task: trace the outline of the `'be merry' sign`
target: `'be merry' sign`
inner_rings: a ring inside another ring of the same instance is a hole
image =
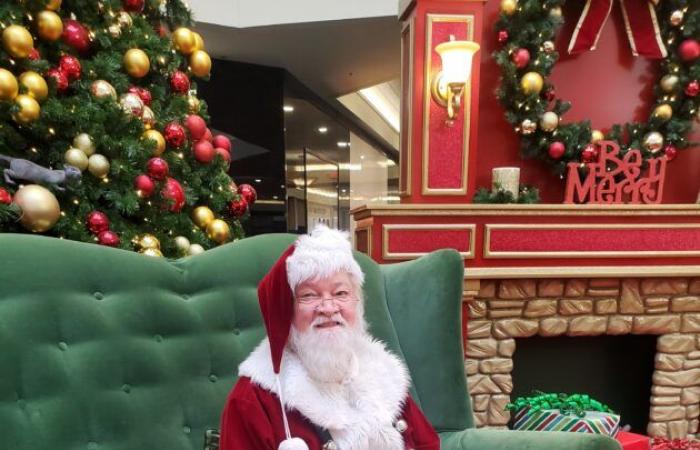
[[[618,157],[620,150],[618,143],[610,141],[599,141],[600,150],[597,162],[588,164],[588,173],[583,175],[579,169],[579,163],[568,163],[568,170],[565,203],[588,203],[611,204],[627,203],[634,204],[657,204],[661,202],[667,162],[666,157],[648,159],[645,163],[639,150],[633,149],[629,151],[622,157]],[[586,176],[582,181],[581,176]]]

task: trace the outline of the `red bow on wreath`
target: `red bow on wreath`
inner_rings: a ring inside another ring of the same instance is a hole
[[[624,17],[626,30],[632,51],[635,56],[643,56],[654,59],[659,59],[667,56],[667,52],[661,38],[655,10],[655,5],[659,0],[620,0]],[[586,4],[571,39],[568,50],[570,54],[574,54],[595,49],[602,29],[610,14],[614,0],[587,0]]]

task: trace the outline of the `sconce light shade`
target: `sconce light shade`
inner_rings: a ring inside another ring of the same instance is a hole
[[[440,44],[435,47],[436,52],[441,56],[443,81],[447,84],[466,84],[469,80],[471,72],[473,56],[480,48],[479,44],[471,41],[461,41],[451,40]]]

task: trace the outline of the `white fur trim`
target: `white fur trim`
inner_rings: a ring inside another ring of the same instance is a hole
[[[281,382],[286,407],[298,411],[315,424],[327,429],[340,449],[347,450],[404,450],[403,437],[392,425],[399,417],[408,394],[409,378],[407,370],[401,360],[389,352],[381,342],[367,338],[362,352],[358,352],[359,376],[347,384],[335,384],[314,382],[308,375],[301,362],[295,354],[285,348],[281,368]],[[244,362],[239,367],[239,376],[249,377],[253,383],[279,396],[272,366],[268,340],[266,337]]]
[[[287,439],[281,442],[279,446],[278,445],[278,450],[309,450],[308,445],[300,438],[290,438],[292,439]]]
[[[293,291],[299,283],[310,279],[325,278],[342,271],[349,272],[360,286],[364,280],[364,275],[359,265],[354,259],[348,233],[318,225],[310,234],[302,236],[296,241],[294,253],[287,259],[286,263],[288,283]]]

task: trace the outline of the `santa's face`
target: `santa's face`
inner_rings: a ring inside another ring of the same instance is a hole
[[[345,272],[339,272],[329,277],[313,280],[308,280],[299,284],[294,291],[295,302],[294,307],[294,315],[292,324],[298,331],[303,333],[310,330],[329,333],[347,327],[355,327],[357,319],[358,298],[349,274]]]

